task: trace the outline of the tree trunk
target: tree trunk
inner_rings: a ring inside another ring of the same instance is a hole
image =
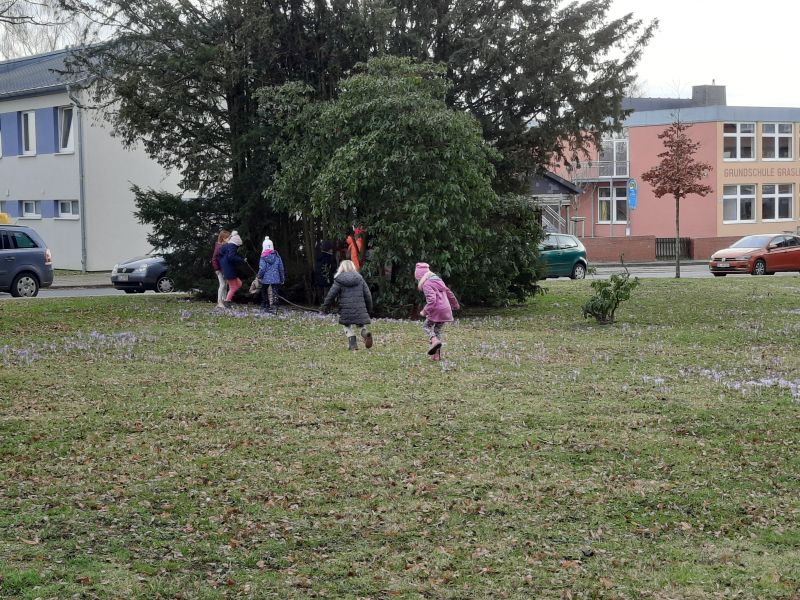
[[[675,198],[676,204],[676,219],[675,223],[676,227],[675,248],[676,252],[675,275],[676,278],[680,278],[680,259],[681,251],[680,244],[679,221],[679,203],[680,199],[677,195]]]

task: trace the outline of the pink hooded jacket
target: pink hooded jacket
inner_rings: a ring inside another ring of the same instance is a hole
[[[458,301],[453,293],[446,285],[440,277],[431,272],[427,263],[417,263],[415,270],[415,278],[419,280],[418,287],[425,295],[426,303],[424,310],[425,315],[431,322],[450,322],[454,321],[452,311],[460,308]]]

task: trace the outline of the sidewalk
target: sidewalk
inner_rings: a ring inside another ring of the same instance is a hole
[[[54,276],[54,280],[51,288],[69,289],[70,288],[94,288],[111,287],[110,272],[94,272],[86,273],[57,271]]]
[[[643,262],[625,262],[625,265],[631,267],[674,267],[675,263],[674,259],[672,260],[663,260]],[[621,262],[590,262],[590,266],[601,267],[622,267]],[[707,260],[694,260],[682,259],[680,262],[681,266],[688,265],[707,265],[709,261]]]

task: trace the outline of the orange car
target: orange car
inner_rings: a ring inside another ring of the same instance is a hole
[[[710,257],[709,268],[714,276],[723,276],[729,273],[748,273],[754,275],[766,275],[781,271],[800,271],[800,237],[790,234],[760,234],[743,237],[729,247],[716,252]]]

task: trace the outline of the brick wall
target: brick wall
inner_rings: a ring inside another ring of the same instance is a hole
[[[692,239],[692,258],[696,260],[708,260],[715,251],[728,247],[743,236],[729,237],[697,238]]]
[[[606,238],[582,238],[581,241],[586,248],[589,264],[610,262],[619,263],[621,253],[623,253],[625,262],[650,262],[656,260],[655,245],[655,236],[638,236],[634,237]]]

